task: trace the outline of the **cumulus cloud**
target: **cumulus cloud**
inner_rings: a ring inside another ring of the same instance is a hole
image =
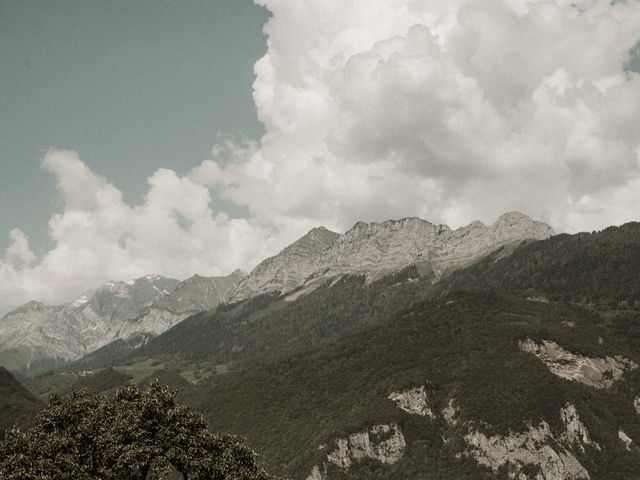
[[[13,230],[10,245],[0,264],[0,303],[13,304],[32,298],[56,302],[109,278],[127,278],[153,272],[181,278],[196,273],[217,274],[252,265],[311,228],[320,224],[341,231],[359,220],[367,221],[414,215],[455,227],[479,219],[489,223],[505,211],[516,209],[548,222],[559,231],[589,230],[637,219],[640,191],[640,80],[637,66],[640,17],[640,2],[599,0],[343,0],[255,0],[273,13],[265,27],[268,40],[266,55],[255,64],[254,102],[267,134],[254,141],[221,143],[213,148],[212,157],[183,176],[162,168],[149,177],[149,191],[142,205],[126,205],[118,188],[91,172],[73,152],[49,152],[42,164],[55,176],[65,209],[49,221],[55,249],[36,260],[23,233]],[[232,203],[249,211],[247,218],[232,218],[217,206]]]
[[[197,273],[205,275],[224,275],[239,267],[248,267],[261,259],[274,248],[273,242],[283,241],[269,229],[243,219],[233,219],[223,213],[214,214],[211,209],[212,199],[208,188],[186,176],[181,178],[172,170],[160,169],[148,179],[149,188],[143,203],[136,206],[126,204],[120,191],[106,180],[92,172],[79,158],[74,151],[51,151],[44,157],[43,166],[55,176],[58,189],[64,203],[63,211],[53,216],[49,223],[50,236],[55,243],[54,248],[38,260],[30,249],[26,236],[18,229],[10,233],[10,244],[0,264],[0,305],[6,308],[18,305],[32,299],[53,303],[68,301],[90,287],[94,287],[111,279],[127,279],[155,273],[181,279]]]
[[[640,76],[629,68],[629,60],[640,37],[640,2],[579,1],[463,0],[440,2],[421,0],[372,0],[367,2],[316,0],[299,3],[282,0],[258,0],[273,13],[266,27],[268,52],[255,66],[254,97],[259,116],[268,131],[258,147],[243,151],[232,163],[218,164],[211,182],[219,187],[222,196],[245,205],[260,219],[307,218],[344,229],[358,219],[370,220],[416,214],[433,221],[459,225],[477,218],[490,221],[505,210],[518,209],[552,223],[557,230],[591,229],[636,218],[638,199],[640,124]]]

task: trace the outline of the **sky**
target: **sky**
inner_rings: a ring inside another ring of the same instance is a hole
[[[224,275],[238,268],[248,269],[319,224],[343,232],[356,222],[415,216],[457,228],[478,219],[489,224],[506,211],[519,210],[564,232],[590,230],[639,219],[640,181],[640,2],[636,0],[342,0],[170,1],[152,0],[0,0],[0,313],[32,299],[60,304],[110,279],[129,279],[152,272],[181,279],[195,274]]]
[[[80,153],[85,164],[117,186],[129,202],[139,203],[146,192],[148,177],[161,166],[183,174],[209,156],[218,134],[257,139],[264,131],[256,115],[251,93],[253,64],[267,51],[262,27],[268,17],[267,11],[248,0],[199,1],[61,0],[0,0],[0,193],[0,245],[7,246],[9,230],[18,227],[28,234],[34,249],[41,254],[53,246],[47,235],[47,221],[62,206],[56,195],[54,179],[40,166],[44,154],[52,148],[69,149]]]

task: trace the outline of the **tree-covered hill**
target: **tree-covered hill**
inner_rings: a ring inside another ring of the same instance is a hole
[[[575,354],[595,358],[619,355],[640,362],[640,346],[609,326],[599,315],[575,306],[534,302],[510,296],[483,294],[459,294],[434,303],[427,303],[402,315],[391,317],[380,325],[321,348],[267,364],[210,379],[200,390],[198,409],[204,412],[214,429],[242,434],[263,455],[273,472],[301,480],[328,454],[337,439],[377,424],[399,424],[408,445],[402,459],[393,466],[367,460],[348,470],[333,469],[329,478],[420,478],[457,479],[508,478],[489,471],[463,455],[465,429],[473,425],[490,434],[507,435],[546,421],[556,433],[562,429],[560,412],[567,403],[574,405],[594,442],[604,446],[600,451],[574,452],[594,479],[634,479],[640,466],[640,450],[627,451],[617,435],[620,428],[632,438],[640,438],[640,417],[633,408],[634,397],[640,393],[640,370],[630,371],[610,389],[600,390],[555,376],[537,357],[518,348],[524,338],[553,341]],[[400,410],[387,398],[391,392],[425,386],[434,419],[412,416]],[[453,401],[459,410],[457,426],[447,425],[440,413]]]
[[[599,232],[557,235],[546,240],[526,243],[509,255],[504,255],[499,251],[468,268],[454,273],[442,283],[441,290],[446,291],[477,289],[491,289],[497,291],[518,291],[533,296],[540,295],[552,300],[574,302],[602,309],[640,309],[640,223],[634,222],[617,227],[610,227]]]
[[[26,426],[30,424],[37,411],[44,405],[4,368],[0,366],[0,438],[2,438],[6,429],[14,425],[22,426]]]

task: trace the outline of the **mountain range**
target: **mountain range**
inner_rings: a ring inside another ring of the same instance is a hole
[[[407,218],[376,223],[359,222],[345,234],[337,234],[323,227],[315,228],[276,255],[263,261],[247,276],[238,270],[225,277],[202,277],[197,275],[182,282],[154,275],[128,281],[112,281],[93,291],[85,292],[69,304],[51,307],[37,302],[30,302],[0,319],[0,363],[11,369],[38,372],[60,363],[78,359],[118,340],[137,346],[147,341],[149,337],[160,334],[194,313],[211,309],[226,301],[235,302],[266,293],[286,293],[308,284],[307,292],[327,279],[341,275],[364,273],[370,281],[415,263],[436,277],[470,263],[504,245],[526,239],[542,239],[554,234],[549,226],[516,212],[511,212],[500,217],[488,227],[478,221],[454,231],[445,225],[436,225],[418,218]]]
[[[548,226],[512,212],[486,227],[478,222],[456,230],[411,218],[370,224],[358,223],[343,235],[317,228],[230,285],[227,298],[213,309],[199,303],[192,313],[161,333],[116,340],[50,372],[24,379],[24,385],[43,401],[50,395],[87,387],[107,393],[126,383],[143,383],[155,378],[177,389],[181,400],[205,415],[212,430],[241,434],[256,451],[269,470],[284,477],[299,480],[398,479],[636,480],[640,464],[640,291],[636,280],[640,274],[640,224],[633,223],[589,233],[555,235]],[[139,311],[151,311],[160,298]]]
[[[150,275],[130,281],[112,281],[94,290],[87,291],[68,304],[57,306],[49,306],[33,301],[9,313],[0,320],[0,363],[9,369],[35,372],[45,370],[58,363],[77,359],[117,339],[144,338],[161,333],[191,314],[214,307],[228,298],[243,275],[239,270],[226,277],[208,277],[194,276],[182,282],[157,275]]]
[[[242,281],[230,300],[236,301],[260,294],[276,292],[284,294],[308,282],[318,284],[317,279],[346,274],[365,274],[370,280],[382,277],[409,265],[418,264],[431,271],[436,278],[468,264],[506,244],[527,239],[546,239],[555,233],[551,227],[518,212],[510,212],[499,217],[494,224],[487,226],[478,221],[454,230],[445,225],[436,225],[416,217],[369,223],[359,222],[341,236],[322,227],[313,230],[275,256],[263,261]]]

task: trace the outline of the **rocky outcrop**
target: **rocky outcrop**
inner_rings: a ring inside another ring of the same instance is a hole
[[[530,425],[527,431],[505,435],[495,435],[489,436],[478,430],[471,430],[463,437],[469,448],[465,454],[473,458],[480,464],[486,466],[495,472],[505,466],[511,477],[523,480],[530,478],[525,472],[525,467],[536,467],[538,471],[534,480],[582,480],[590,478],[589,474],[572,452],[572,448],[577,447],[584,451],[587,446],[600,449],[598,444],[590,440],[586,427],[580,420],[574,406],[568,403],[560,412],[566,430],[559,435],[553,434],[548,424],[544,421],[535,427]]]
[[[424,386],[423,386],[399,392],[393,392],[387,397],[391,400],[402,410],[410,414],[422,416],[427,416],[431,418],[435,417],[433,412],[428,404],[427,394]]]
[[[638,368],[637,364],[631,360],[619,356],[602,358],[581,356],[565,350],[555,342],[544,340],[539,344],[530,339],[519,342],[521,350],[533,354],[542,361],[553,374],[568,380],[577,381],[598,389],[610,388],[626,371]]]
[[[618,434],[619,439],[624,443],[627,450],[631,450],[631,448],[633,441],[622,429],[619,429]]]
[[[634,407],[637,413],[640,415],[640,395],[638,395],[634,400]]]
[[[276,292],[283,294],[302,286],[308,279],[328,278],[348,274],[364,274],[370,282],[412,264],[421,265],[438,278],[450,271],[463,267],[503,246],[528,239],[546,239],[554,233],[550,226],[517,212],[501,215],[490,227],[475,221],[467,226],[454,230],[445,225],[436,225],[416,217],[368,223],[359,222],[343,234],[339,235],[322,228],[315,229],[275,256],[261,262],[241,284],[231,298],[236,301],[261,293]]]
[[[568,404],[563,408],[562,408],[560,413],[562,421],[565,427],[565,431],[560,436],[561,442],[568,445],[576,446],[583,451],[585,446],[590,446],[598,450],[601,449],[600,445],[590,439],[588,431],[585,425],[580,420],[574,404]]]
[[[335,441],[336,448],[326,455],[326,460],[321,466],[315,465],[306,480],[317,480],[326,479],[328,465],[330,464],[342,469],[349,469],[353,463],[366,458],[372,459],[385,464],[393,464],[399,461],[406,447],[405,439],[398,424],[391,423],[374,426],[365,431],[354,433],[345,438],[340,438]]]
[[[451,425],[457,425],[457,420],[458,410],[454,403],[454,399],[450,399],[447,405],[442,410],[442,415],[446,422]]]

